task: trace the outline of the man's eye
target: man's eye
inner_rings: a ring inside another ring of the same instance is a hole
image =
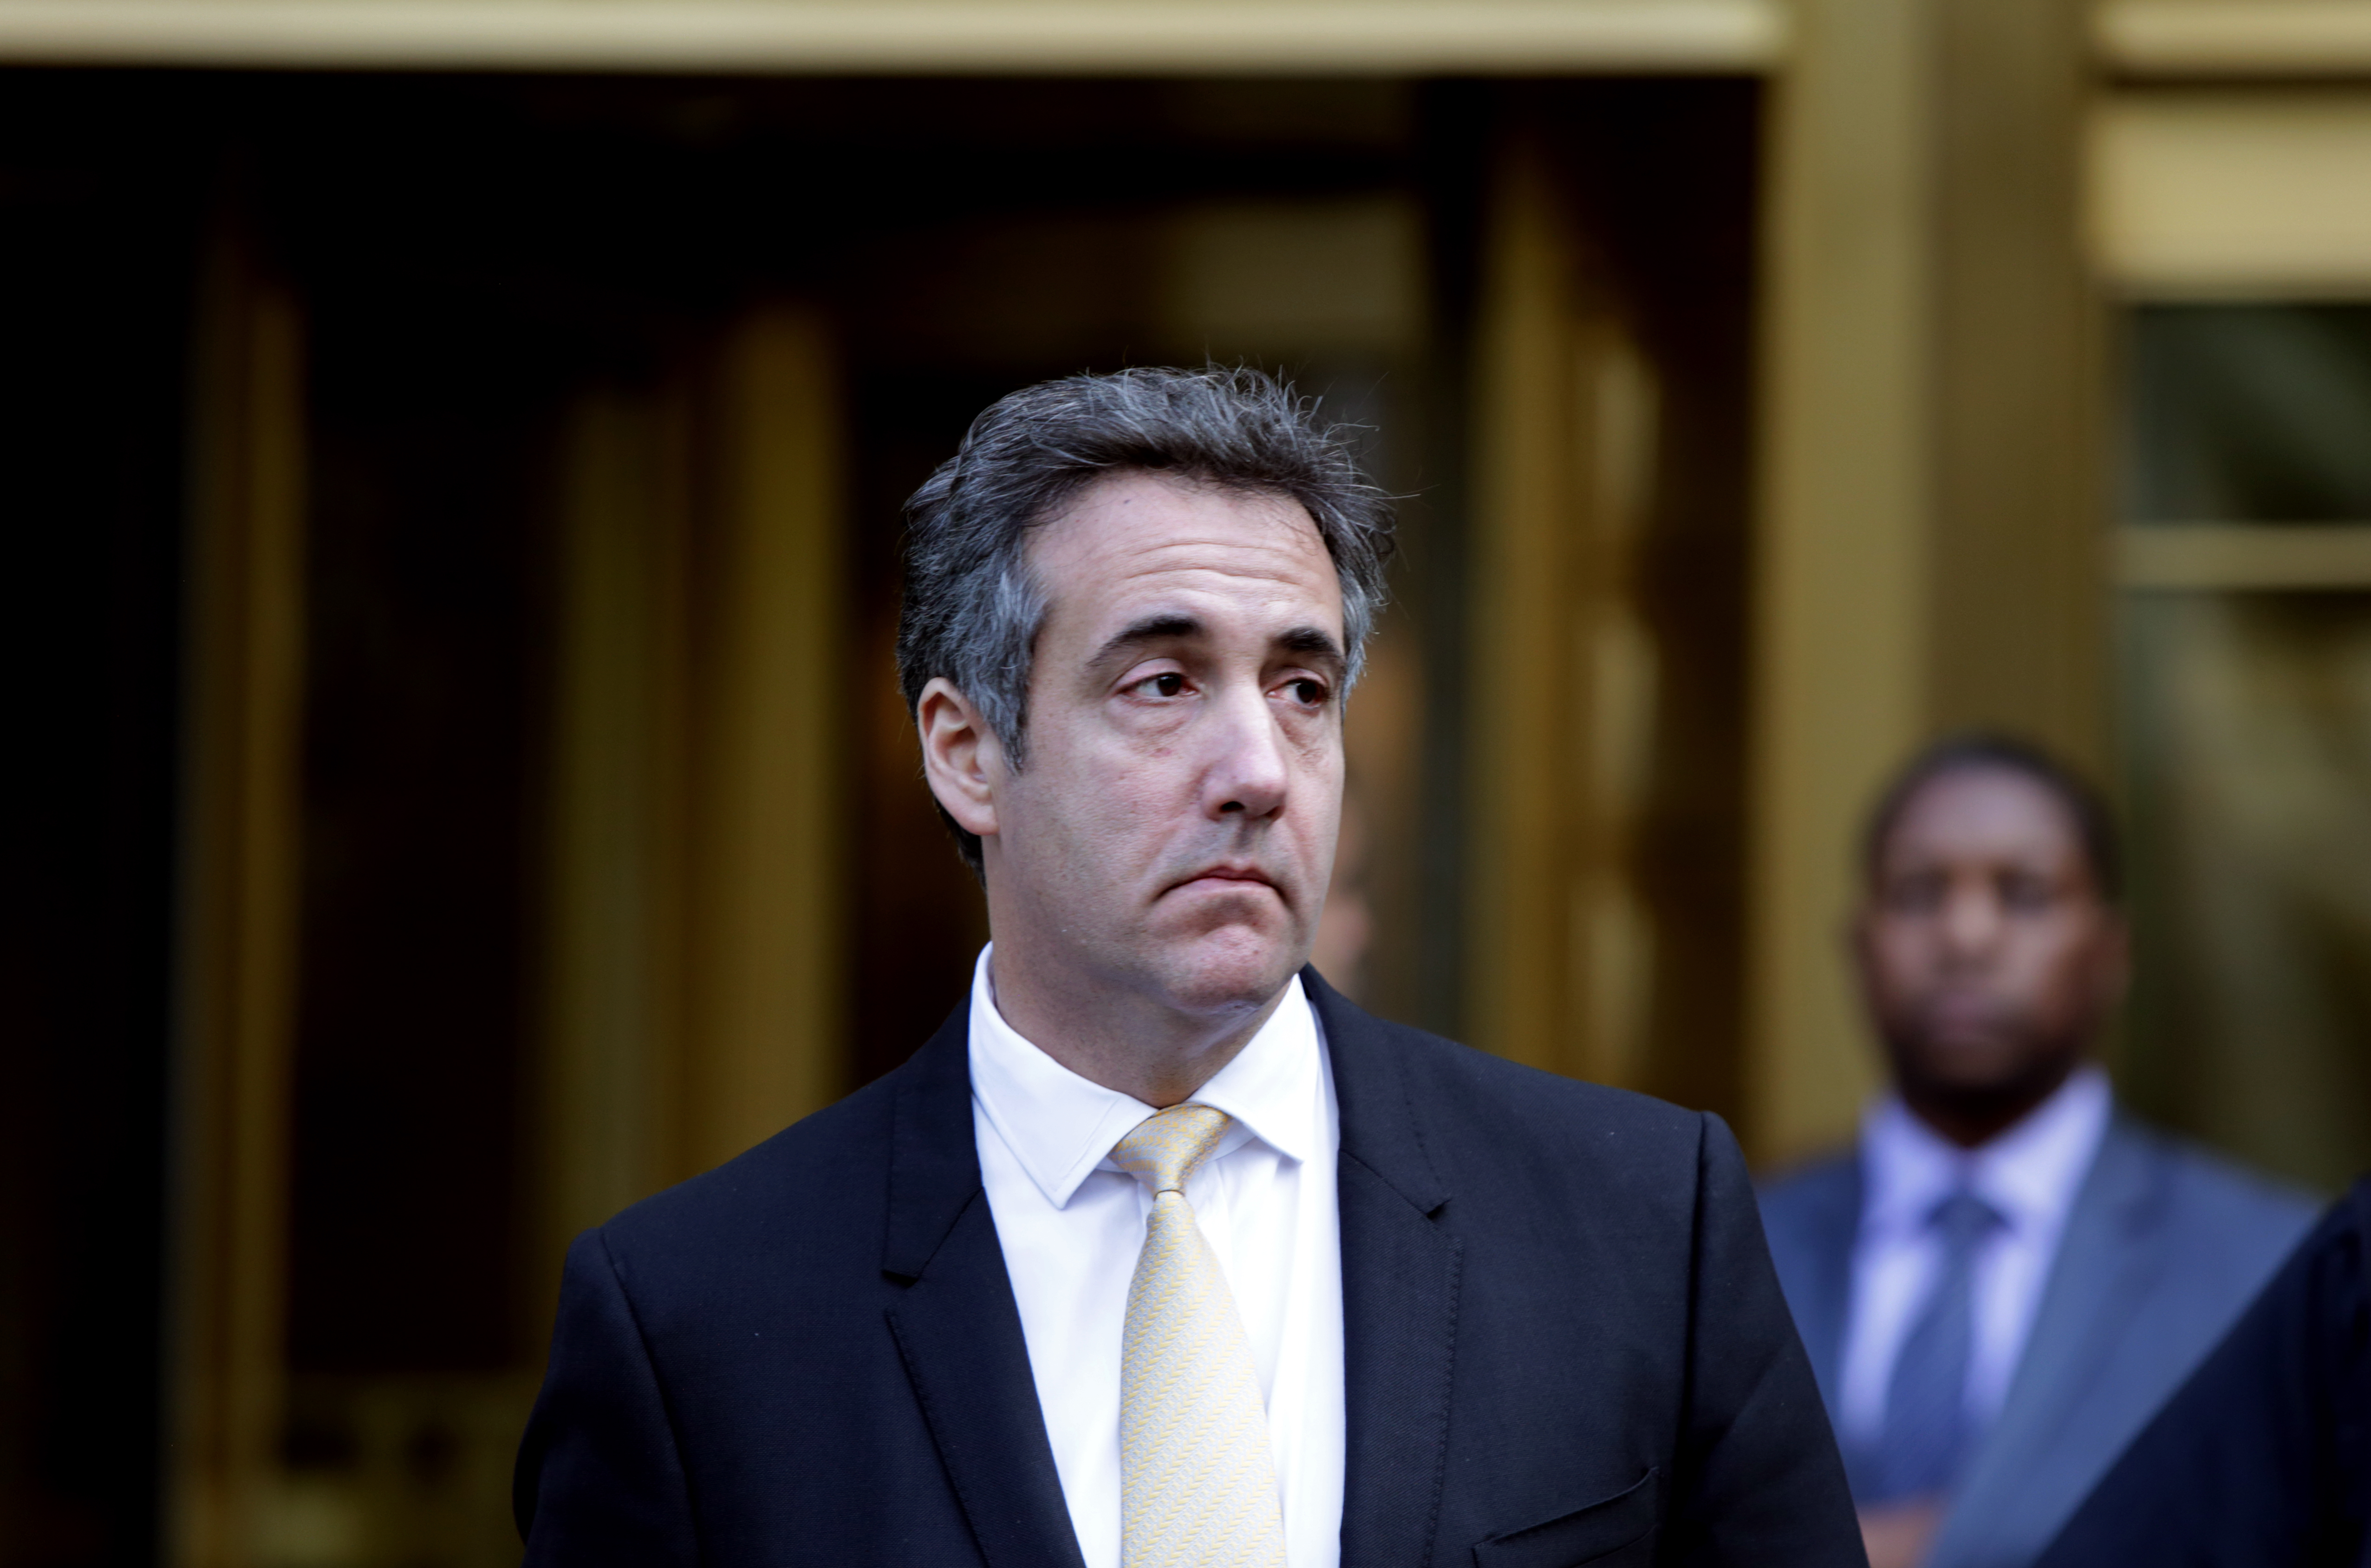
[[[2002,902],[2010,908],[2024,912],[2032,912],[2045,909],[2053,904],[2055,890],[2046,879],[2024,876],[2011,876],[2001,880],[2000,894]]]
[[[1313,706],[1323,703],[1327,694],[1323,683],[1312,678],[1298,678],[1288,683],[1286,689],[1293,699],[1307,705]]]
[[[1162,698],[1173,698],[1181,694],[1185,684],[1183,675],[1175,672],[1169,672],[1148,677],[1138,684],[1139,688]]]
[[[1888,890],[1884,900],[1888,906],[1901,913],[1926,913],[1940,907],[1946,885],[1941,879],[1925,876],[1912,876],[1898,881]]]

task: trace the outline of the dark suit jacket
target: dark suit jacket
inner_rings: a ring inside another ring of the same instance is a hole
[[[2332,1207],[2221,1343],[2122,1457],[2041,1561],[2041,1568],[2347,1568],[2371,1562],[2371,1179]]]
[[[1304,973],[1328,1043],[1340,1109],[1339,1188],[1347,1423],[1342,1549],[1345,1565],[1859,1564],[1863,1555],[1840,1463],[1811,1375],[1774,1277],[1740,1153],[1718,1118],[1520,1067],[1367,1015]],[[515,1501],[531,1563],[569,1565],[982,1564],[1009,1568],[1080,1563],[975,1150],[965,1012],[961,1009],[907,1066],[725,1166],[631,1208],[572,1248],[549,1368],[518,1459]]]
[[[2219,1338],[2313,1218],[2308,1200],[2119,1114],[2112,1122],[2074,1201],[2023,1355],[1999,1415],[1970,1463],[1926,1568],[2022,1568],[2032,1562],[2124,1446]],[[1764,1193],[1764,1216],[1774,1259],[1824,1394],[1837,1397],[1861,1200],[1859,1159],[1849,1155],[1813,1167]]]

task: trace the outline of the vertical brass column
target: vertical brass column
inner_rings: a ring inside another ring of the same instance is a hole
[[[1632,555],[1645,515],[1655,446],[1655,380],[1625,329],[1619,304],[1593,273],[1561,188],[1538,150],[1518,139],[1506,151],[1492,197],[1477,341],[1469,707],[1472,866],[1468,1017],[1475,1043],[1530,1065],[1608,1082],[1640,1082],[1656,930],[1628,871],[1632,840],[1643,800],[1656,695],[1656,653],[1633,604]]]
[[[1582,306],[1575,242],[1540,153],[1519,144],[1503,156],[1491,196],[1478,325],[1470,586],[1473,630],[1469,695],[1471,837],[1467,977],[1469,1030],[1481,1047],[1551,1071],[1579,1069],[1571,1022],[1570,915],[1575,813],[1568,797],[1584,716],[1575,711],[1571,622],[1577,489],[1572,442],[1579,429],[1575,330]]]
[[[709,1169],[835,1099],[845,1088],[843,911],[843,648],[846,626],[839,406],[830,345],[819,321],[785,307],[752,314],[734,328],[717,375],[711,518],[702,556],[690,706],[699,721],[688,837],[690,881],[684,974],[687,1032],[673,1165],[681,1175]]]
[[[842,651],[846,599],[838,383],[829,340],[813,315],[784,306],[744,316],[708,354],[653,386],[591,390],[577,399],[560,454],[552,758],[549,812],[541,1155],[548,1220],[534,1299],[547,1303],[566,1238],[651,1192],[721,1163],[835,1098],[845,1087]]]
[[[1841,947],[1858,823],[1890,768],[1937,731],[1975,725],[2015,728],[2088,758],[2099,755],[2103,672],[2091,312],[2075,241],[2081,8],[2068,0],[1798,0],[1794,54],[1772,88],[1767,190],[1764,460],[1754,630],[1755,735],[1748,1140],[1758,1157],[1783,1159],[1844,1137],[1876,1072]]]
[[[1747,1081],[1750,1147],[1762,1157],[1787,1157],[1842,1135],[1873,1075],[1845,967],[1840,922],[1851,898],[1850,847],[1857,815],[1886,771],[1924,730],[1928,564],[1930,235],[1926,227],[1930,0],[1802,0],[1794,61],[1772,91],[1767,239],[1765,427],[1752,672],[1756,729]]]
[[[550,1249],[537,1260],[538,1336],[548,1330],[549,1297],[565,1239],[655,1188],[669,1104],[658,1065],[669,1042],[680,975],[664,933],[679,923],[679,835],[668,803],[681,794],[682,535],[688,527],[688,413],[679,397],[640,398],[605,387],[578,399],[561,442],[554,566],[549,782],[545,821],[544,1058],[538,1146]]]
[[[262,1493],[275,1472],[283,1378],[291,1064],[296,987],[305,488],[302,328],[294,298],[266,276],[237,235],[225,234],[211,257],[202,301],[193,435],[179,1029],[173,1160],[172,1374],[168,1465],[168,1554],[181,1568],[232,1568],[250,1562]]]
[[[1929,721],[1939,729],[2004,725],[2028,733],[2095,768],[2107,763],[2108,514],[2102,340],[2106,308],[2085,256],[2080,174],[2090,72],[2085,34],[2090,8],[2064,0],[1948,0],[1938,12],[1934,167],[1934,537],[1930,580]]]

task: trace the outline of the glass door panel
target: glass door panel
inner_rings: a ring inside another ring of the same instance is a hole
[[[2121,642],[2122,755],[2134,843],[2132,890],[2140,963],[2122,1066],[2127,1090],[2144,1109],[2270,1168],[2331,1188],[2371,1164],[2371,305],[2278,302],[2138,306],[2126,317]]]

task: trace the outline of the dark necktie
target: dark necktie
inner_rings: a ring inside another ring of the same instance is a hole
[[[1890,1379],[1880,1442],[1869,1466],[1868,1502],[1946,1492],[1957,1482],[1978,1434],[1968,1409],[1967,1390],[1973,1340],[1972,1274],[1976,1257],[1984,1240],[2003,1220],[1998,1212],[1971,1191],[1961,1189],[1943,1199],[1929,1214],[1927,1227],[1940,1243],[1940,1262],[1932,1288],[1903,1342]]]

